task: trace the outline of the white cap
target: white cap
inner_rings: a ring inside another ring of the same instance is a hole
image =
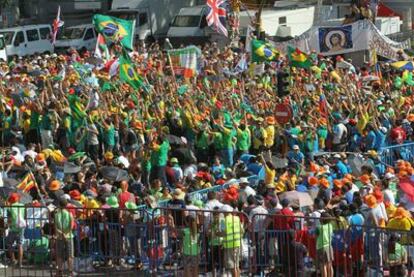
[[[298,145],[294,145],[293,148],[293,150],[299,150],[299,146]]]
[[[384,133],[388,132],[387,131],[387,128],[385,127],[380,127],[379,130]]]
[[[120,155],[117,159],[117,161],[121,164],[126,168],[129,168],[130,164],[127,158],[121,155],[121,157]]]
[[[229,205],[226,204],[222,206],[221,210],[224,212],[233,212],[233,208]]]
[[[240,178],[239,182],[240,184],[243,183],[247,183],[248,185],[249,182],[247,178],[245,177],[241,177],[243,178]]]
[[[324,165],[323,167],[325,172],[330,173],[330,167],[328,165]]]
[[[336,154],[332,157],[336,158],[340,158],[342,157],[338,154]]]
[[[387,173],[386,173],[384,177],[386,178],[384,179],[389,179],[387,180],[394,178],[395,176],[395,175],[389,172]]]
[[[71,200],[71,199],[70,195],[66,194],[64,194],[59,198],[62,200],[67,200],[67,201]]]

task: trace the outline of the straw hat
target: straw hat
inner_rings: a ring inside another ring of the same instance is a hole
[[[318,185],[319,182],[317,178],[313,176],[309,176],[308,179],[308,184],[312,186],[314,186]]]
[[[370,183],[370,179],[369,175],[365,174],[366,175],[362,175],[359,179],[363,184],[367,184]]]
[[[58,180],[54,180],[50,182],[49,186],[49,190],[52,191],[56,191],[60,189],[60,182]]]
[[[377,200],[375,196],[371,194],[365,197],[365,201],[366,205],[370,208],[375,208],[377,205]]]

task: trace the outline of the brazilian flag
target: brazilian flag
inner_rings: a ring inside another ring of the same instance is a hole
[[[312,62],[306,54],[301,51],[297,48],[291,47],[293,46],[288,46],[288,58],[290,62],[290,65],[295,67],[302,68],[309,68],[312,66]]]
[[[120,43],[124,47],[130,50],[133,50],[133,42],[135,27],[135,21],[127,20],[105,15],[97,14],[93,18],[93,23],[97,31],[103,35],[107,41],[114,43]]]
[[[252,53],[251,58],[252,56],[252,62],[264,62],[268,61],[268,62],[276,60],[279,56],[279,52],[269,43],[260,40],[254,39],[253,39],[251,43],[252,43]]]
[[[119,65],[120,79],[124,81],[129,84],[129,85],[135,89],[139,89],[143,84],[143,81],[136,71],[128,54],[124,49],[119,59]]]

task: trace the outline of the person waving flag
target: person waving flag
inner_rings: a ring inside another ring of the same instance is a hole
[[[58,10],[57,16],[56,18],[53,22],[53,27],[52,40],[52,44],[54,45],[56,41],[57,35],[59,28],[60,28],[64,25],[64,21],[63,21],[60,19],[61,9],[59,5]]]
[[[214,24],[214,28],[217,32],[222,34],[227,37],[228,36],[228,32],[226,26],[226,20],[227,12],[225,8],[223,7],[226,1],[227,0],[207,0],[208,12],[206,19],[207,19],[208,26],[212,27]]]

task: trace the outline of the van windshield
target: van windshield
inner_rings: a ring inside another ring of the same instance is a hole
[[[64,29],[64,31],[59,34],[58,35],[57,39],[60,40],[80,39],[84,38],[83,37],[83,36],[85,28],[66,28],[68,29]]]
[[[14,32],[0,32],[0,34],[4,36],[4,40],[6,45],[11,45],[14,34]]]
[[[172,25],[174,27],[198,27],[199,25],[200,20],[200,16],[181,15],[179,15],[175,17],[173,22]]]

